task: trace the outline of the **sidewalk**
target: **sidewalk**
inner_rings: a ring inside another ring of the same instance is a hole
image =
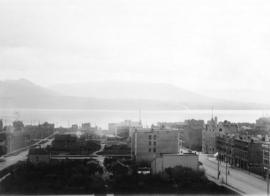
[[[230,165],[228,165],[228,168],[241,172],[242,172],[249,175],[257,178],[261,180],[266,181],[262,176],[256,174],[243,169],[237,167],[233,167]],[[217,164],[217,162],[216,158],[210,157],[207,156],[207,159],[212,162]],[[221,162],[220,166],[225,167],[226,167],[226,164],[223,162]]]
[[[208,179],[209,180],[217,184],[217,185],[225,187],[231,190],[236,192],[241,195],[246,195],[246,193],[240,190],[235,187],[229,185],[222,182],[215,177],[208,175],[206,175]]]

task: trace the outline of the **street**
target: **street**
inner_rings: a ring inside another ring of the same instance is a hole
[[[228,167],[228,169],[230,173],[227,177],[227,184],[232,187],[242,192],[246,195],[267,195],[267,186],[266,181],[255,175],[246,173],[247,172],[243,171],[233,168]],[[217,162],[214,158],[210,158],[205,154],[201,154],[199,155],[199,159],[203,164],[205,171],[206,175],[211,177],[215,179],[217,179]],[[219,179],[220,183],[222,178],[224,183],[225,183],[226,179],[225,162],[219,165],[221,166],[220,167],[221,173]]]
[[[28,155],[29,147],[26,148],[26,149],[18,153],[17,153],[14,155],[5,156],[5,161],[0,162],[0,171],[8,167],[17,163],[17,162],[26,160]],[[50,145],[53,139],[48,139],[48,141],[46,143],[40,144],[42,148],[47,147],[45,146]],[[35,144],[39,144],[42,140],[38,142]],[[45,138],[46,139],[49,137]],[[33,145],[35,145],[34,143]]]

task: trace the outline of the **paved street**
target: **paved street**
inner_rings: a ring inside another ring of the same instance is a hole
[[[28,152],[28,148],[24,150],[15,155],[12,155],[5,157],[5,161],[1,162],[0,163],[0,170],[2,170],[12,165],[17,163],[17,162],[26,160],[27,158]],[[50,145],[53,139],[47,139],[49,140],[45,143],[40,145],[42,146],[40,147],[47,147],[45,146]],[[38,141],[37,143],[39,143]]]
[[[263,179],[252,174],[248,174],[247,172],[236,169],[230,168],[228,167],[230,173],[227,178],[227,181],[228,185],[233,187],[248,195],[266,195],[267,186],[265,181]],[[216,179],[217,179],[217,161],[213,158],[209,158],[204,154],[200,154],[199,159],[203,164],[204,167],[206,171],[206,175],[207,175]],[[225,170],[225,163],[222,163],[220,167],[221,168],[220,183],[222,178],[223,178],[224,184],[226,179],[225,174],[226,174]]]

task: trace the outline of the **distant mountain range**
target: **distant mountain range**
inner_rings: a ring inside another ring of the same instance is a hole
[[[136,110],[140,109],[147,110],[171,110],[194,109],[209,109],[213,108],[218,109],[270,109],[270,105],[230,101],[211,98],[194,93],[171,85],[163,84],[139,83],[134,83],[130,82],[124,83],[114,81],[79,84],[60,84],[48,87],[42,87],[24,79],[18,80],[10,80],[0,81],[0,107],[5,108],[28,108],[51,109],[100,109],[123,110]]]

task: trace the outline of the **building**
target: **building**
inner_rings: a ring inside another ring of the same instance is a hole
[[[264,128],[268,130],[270,129],[270,118],[268,117],[263,117],[258,119],[257,118],[255,126],[258,127]]]
[[[203,153],[210,154],[214,154],[217,152],[216,145],[217,142],[216,141],[217,136],[229,134],[239,134],[239,128],[237,123],[232,123],[228,121],[220,122],[218,123],[217,117],[213,118],[209,121],[207,123],[202,133],[202,149]]]
[[[4,132],[0,132],[0,156],[1,156],[7,153],[7,136],[6,132],[2,131]]]
[[[3,131],[3,127],[4,129],[3,125],[3,121],[4,120],[0,119],[0,132]]]
[[[119,137],[124,138],[128,138],[129,137],[130,127],[128,126],[117,126],[116,129],[116,135]]]
[[[126,136],[127,134],[127,129],[129,130],[129,134],[128,137],[131,137],[133,135],[134,129],[138,128],[142,128],[142,125],[141,121],[137,121],[125,120],[125,121],[118,123],[109,123],[108,125],[108,129],[111,134],[114,134],[121,137],[121,135],[121,134]],[[119,133],[120,135],[118,135]]]
[[[91,123],[82,123],[81,128],[82,131],[86,131],[90,130],[91,126]]]
[[[186,120],[183,129],[183,135],[182,133],[183,141],[183,146],[192,150],[194,150],[201,151],[202,147],[202,132],[204,128],[204,121],[202,120],[197,120],[191,119],[193,120]]]
[[[263,150],[262,146],[263,142],[259,139],[254,137],[250,137],[233,135],[219,135],[221,136],[217,136],[217,149],[219,156],[219,160],[226,162],[233,166],[253,172],[253,173],[262,174],[263,162]]]
[[[137,162],[148,162],[150,163],[153,159],[162,154],[177,154],[179,151],[179,131],[177,130],[154,129],[153,129],[144,128],[140,129],[136,129],[132,137],[131,148],[132,148],[131,152]]]
[[[77,124],[72,124],[71,129],[72,132],[77,132],[79,127],[78,126]]]
[[[216,133],[218,122],[217,117],[213,118],[206,123],[205,127],[202,132],[202,149],[203,153],[209,154],[213,154],[216,153],[216,137],[217,133]]]
[[[190,168],[194,170],[198,170],[198,155],[197,155],[193,153],[186,153],[182,154],[164,154],[155,158],[151,163],[151,170],[153,174],[156,174],[164,172],[166,168],[173,168],[177,166],[180,166]]]
[[[33,164],[45,163],[49,163],[50,161],[50,156],[51,156],[50,152],[43,148],[32,148],[29,150],[28,157],[28,161]]]
[[[270,169],[270,142],[268,141],[262,144],[263,154],[263,168],[264,174],[266,174],[268,169]]]
[[[14,121],[13,123],[14,131],[23,131],[24,125],[22,121]]]
[[[7,132],[6,137],[6,145],[7,153],[9,153],[17,150],[26,146],[28,139],[23,132],[19,131],[14,131],[16,132]]]
[[[78,139],[76,135],[74,134],[57,134],[54,139],[52,143],[52,149],[55,151],[66,151],[70,152],[79,151],[80,147]]]

